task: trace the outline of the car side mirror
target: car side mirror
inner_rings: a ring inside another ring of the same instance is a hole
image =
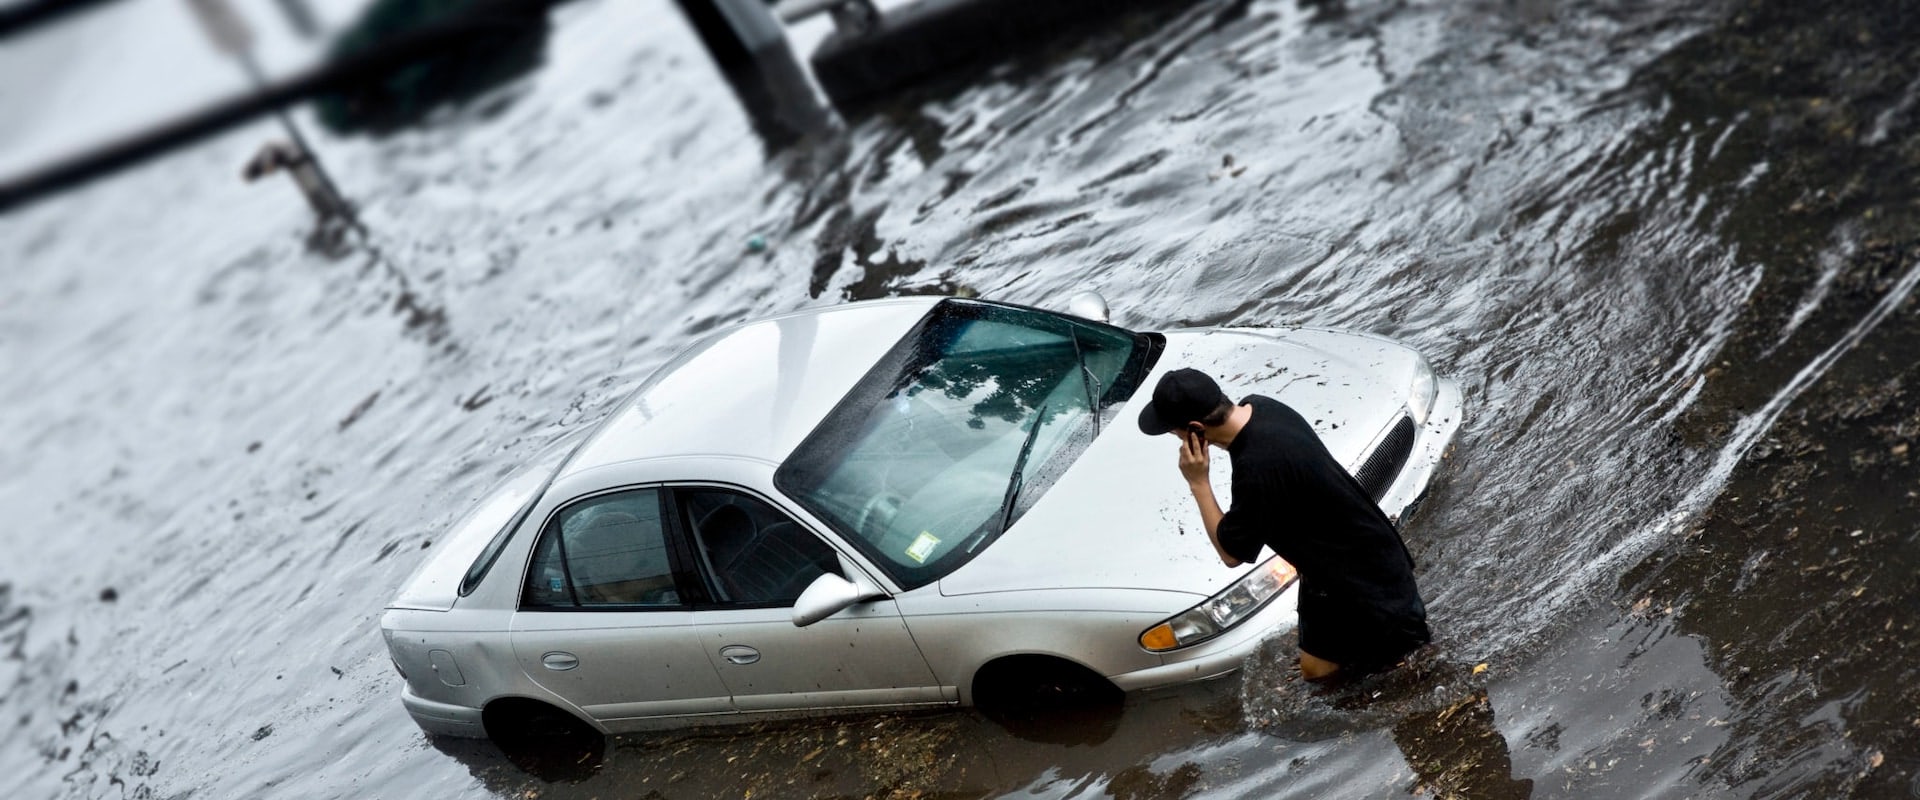
[[[887,596],[885,592],[870,586],[864,587],[833,573],[825,573],[816,578],[801,594],[795,603],[792,613],[793,623],[799,627],[805,627],[838,613],[858,603]]]

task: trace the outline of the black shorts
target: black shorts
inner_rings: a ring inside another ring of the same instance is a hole
[[[1407,654],[1431,641],[1431,635],[1424,619],[1382,619],[1366,614],[1342,613],[1335,611],[1320,611],[1313,613],[1302,613],[1300,620],[1300,647],[1303,652],[1339,665],[1344,673],[1363,673],[1376,671],[1394,666]]]

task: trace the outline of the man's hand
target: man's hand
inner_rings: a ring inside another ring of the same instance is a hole
[[[1186,430],[1180,431],[1182,443],[1178,459],[1178,464],[1180,471],[1190,484],[1207,484],[1209,480],[1210,466],[1210,457],[1207,442],[1200,434]]]
[[[1239,566],[1242,562],[1224,549],[1219,542],[1218,528],[1224,515],[1220,508],[1209,478],[1210,466],[1209,446],[1203,435],[1187,430],[1177,431],[1182,440],[1178,463],[1179,469],[1188,482],[1202,519],[1209,540],[1223,564],[1229,567]]]

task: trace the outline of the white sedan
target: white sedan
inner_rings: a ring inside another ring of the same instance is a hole
[[[1375,336],[1315,329],[1199,329],[1133,333],[1104,323],[1104,302],[1078,316],[980,300],[905,298],[798,312],[711,333],[657,371],[593,431],[564,439],[510,477],[457,526],[390,604],[381,622],[409,713],[430,734],[499,736],[554,723],[610,732],[819,712],[980,704],[1013,706],[1179,684],[1232,673],[1265,637],[1294,625],[1293,571],[1278,559],[1230,570],[1218,563],[1176,468],[1173,440],[1142,435],[1132,421],[1161,372],[1193,366],[1214,375],[1229,394],[1264,393],[1294,407],[1394,518],[1420,498],[1460,422],[1460,393],[1413,351]],[[1229,472],[1218,458],[1214,478],[1225,498]]]

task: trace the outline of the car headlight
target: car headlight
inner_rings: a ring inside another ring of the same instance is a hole
[[[1263,562],[1220,592],[1201,603],[1144,631],[1139,637],[1140,646],[1151,652],[1164,652],[1194,645],[1215,637],[1255,614],[1296,579],[1297,573],[1292,566],[1277,555]]]
[[[1416,424],[1425,424],[1430,413],[1438,392],[1437,379],[1425,357],[1416,356],[1414,373],[1409,390],[1408,409]]]

